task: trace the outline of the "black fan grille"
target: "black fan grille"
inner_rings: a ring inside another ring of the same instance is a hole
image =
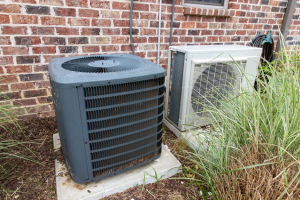
[[[72,60],[66,62],[62,64],[62,68],[66,69],[67,70],[78,72],[95,73],[102,73],[117,72],[130,70],[145,66],[143,61],[136,58],[131,58],[120,55],[116,56],[110,55],[100,55],[102,56],[97,56],[85,57]]]

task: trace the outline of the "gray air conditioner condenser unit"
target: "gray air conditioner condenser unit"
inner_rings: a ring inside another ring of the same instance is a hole
[[[57,58],[51,61],[49,68],[53,100],[65,163],[69,173],[73,180],[78,183],[85,183],[121,173],[146,164],[158,158],[161,153],[162,123],[163,117],[164,87],[165,69],[147,60],[134,55],[122,54]]]

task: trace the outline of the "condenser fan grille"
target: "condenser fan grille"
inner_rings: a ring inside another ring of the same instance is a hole
[[[210,107],[211,105],[218,106],[220,101],[226,96],[231,93],[236,82],[235,76],[236,76],[232,68],[232,65],[228,63],[214,63],[212,64],[204,64],[201,66],[195,66],[195,68],[204,69],[202,73],[198,73],[198,77],[195,82],[193,86],[192,95],[192,108],[199,116],[203,115],[202,111],[206,108]],[[197,70],[195,70],[195,74],[197,74]]]
[[[97,56],[85,57],[72,60],[66,62],[62,64],[62,68],[66,69],[67,70],[78,72],[95,73],[102,73],[117,72],[130,70],[135,69],[141,67],[145,66],[144,65],[143,61],[135,58],[129,57],[119,56],[107,55],[103,55],[101,56]]]

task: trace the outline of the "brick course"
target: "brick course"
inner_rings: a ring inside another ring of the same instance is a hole
[[[0,89],[13,100],[12,104],[27,108],[23,111],[28,115],[45,117],[54,115],[49,82],[48,65],[53,58],[106,53],[131,53],[131,48],[129,44],[129,32],[130,2],[122,0],[0,0],[0,77]],[[213,45],[232,44],[247,45],[254,37],[258,31],[265,33],[271,29],[276,43],[288,0],[229,0],[229,10],[205,9],[182,6],[182,1],[176,0],[173,28],[173,45]],[[158,18],[159,0],[135,0],[133,8],[133,36],[134,48],[137,55],[156,62],[158,34]],[[161,65],[166,69],[170,35],[172,0],[163,0],[162,8],[161,39]],[[292,49],[298,43],[300,32],[300,0],[294,14],[287,41]]]

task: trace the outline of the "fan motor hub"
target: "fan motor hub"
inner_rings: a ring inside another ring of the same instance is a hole
[[[120,65],[120,62],[113,60],[97,60],[99,61],[95,61],[88,63],[89,66],[94,67],[101,67],[105,68],[114,67]]]

